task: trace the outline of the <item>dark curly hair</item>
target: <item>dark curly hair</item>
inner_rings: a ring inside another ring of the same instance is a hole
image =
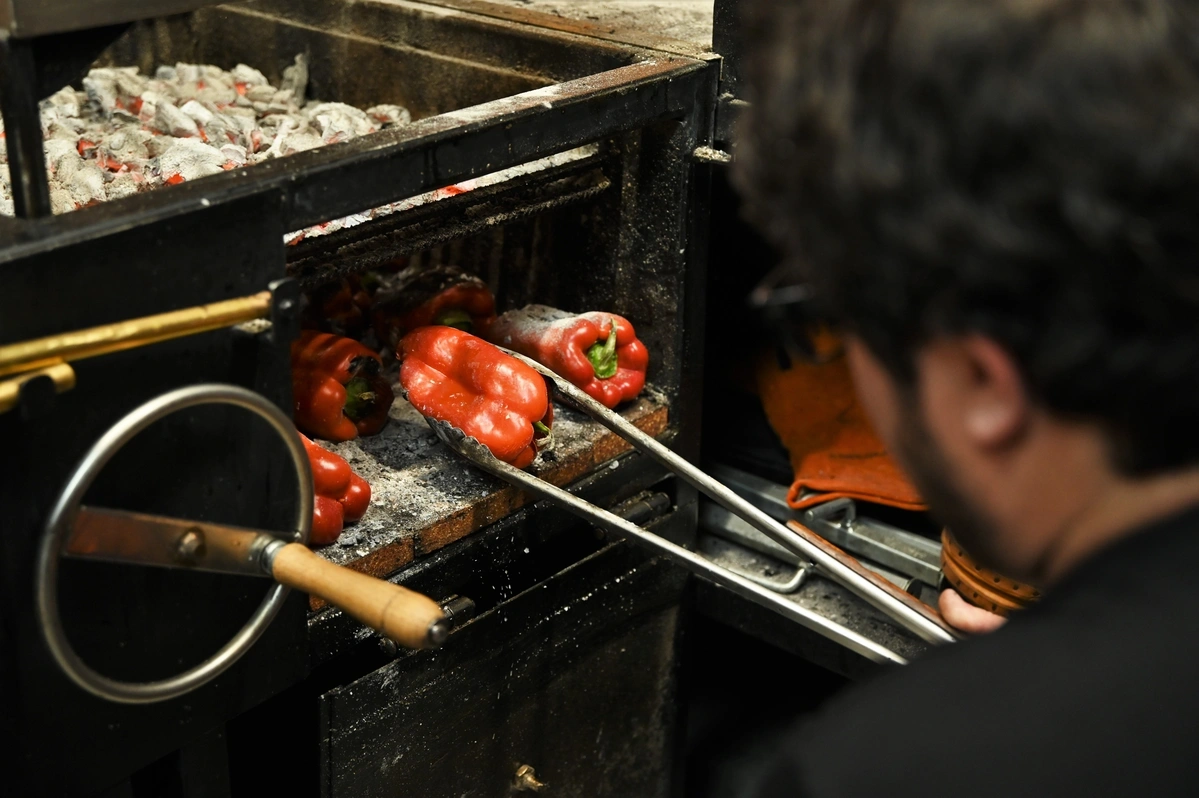
[[[736,179],[754,220],[810,285],[824,312],[862,339],[902,383],[911,385],[914,349],[932,336],[976,332],[994,339],[1014,357],[1034,399],[1060,415],[1099,422],[1108,433],[1115,468],[1134,477],[1199,463],[1199,425],[1191,421],[1199,391],[1199,4],[1179,0],[758,0],[748,8],[750,108],[740,131]]]

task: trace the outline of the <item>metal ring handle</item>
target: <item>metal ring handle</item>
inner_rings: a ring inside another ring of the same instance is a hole
[[[99,472],[124,445],[151,424],[180,410],[204,404],[226,404],[244,408],[262,418],[284,439],[298,478],[299,505],[295,522],[295,539],[307,544],[312,525],[313,483],[308,457],[289,417],[260,394],[232,385],[204,384],[175,389],[143,404],[116,423],[91,448],[77,466],[49,516],[38,553],[36,580],[36,605],[43,637],[56,663],[74,683],[94,695],[117,703],[138,704],[167,700],[192,691],[225,671],[253,645],[277,614],[289,589],[275,583],[247,624],[217,653],[189,671],[159,681],[139,683],[119,681],[102,675],[87,666],[70,645],[62,626],[57,595],[59,554],[77,514],[80,503]]]

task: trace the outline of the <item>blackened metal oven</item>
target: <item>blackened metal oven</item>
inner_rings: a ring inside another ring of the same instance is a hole
[[[109,64],[248,63],[275,80],[298,52],[309,55],[311,95],[352,104],[398,103],[418,117],[411,125],[60,215],[39,215],[35,196],[19,218],[0,218],[0,345],[271,290],[271,323],[220,329],[76,362],[74,388],[57,393],[47,380],[28,381],[0,423],[8,466],[0,487],[6,519],[0,541],[0,705],[11,764],[4,791],[17,795],[209,795],[250,793],[457,795],[473,787],[495,796],[540,779],[562,794],[663,795],[667,790],[681,575],[484,479],[446,487],[416,467],[433,462],[445,481],[468,468],[443,454],[395,440],[415,477],[454,505],[438,523],[415,522],[412,507],[376,506],[370,535],[327,556],[475,610],[443,651],[397,656],[340,613],[292,595],[263,638],[232,668],[192,694],[139,707],[105,702],[76,688],[56,668],[43,644],[33,607],[35,554],[50,507],[79,458],[113,422],[148,399],[179,386],[215,382],[242,385],[289,407],[288,346],[295,329],[298,289],[402,256],[414,263],[454,262],[488,279],[505,308],[535,301],[571,309],[616,308],[633,320],[653,353],[651,398],[634,409],[643,423],[690,456],[697,449],[702,335],[706,173],[691,154],[710,140],[718,74],[716,61],[664,40],[628,45],[580,25],[533,26],[527,15],[479,2],[265,0],[133,23],[99,58]],[[260,580],[63,561],[59,596],[69,637],[95,669],[129,680],[160,678],[202,660],[242,624],[265,590]],[[203,407],[158,423],[121,450],[88,496],[103,505],[266,528],[285,529],[295,504],[282,445],[238,411]],[[554,478],[681,541],[694,534],[697,501],[658,469],[580,427],[579,439]],[[6,130],[21,130],[16,93],[44,96],[57,88],[46,65],[29,70],[31,54],[55,53],[54,40],[5,41]],[[295,241],[292,232],[565,152],[568,157],[324,236]],[[37,181],[14,144],[9,164]]]

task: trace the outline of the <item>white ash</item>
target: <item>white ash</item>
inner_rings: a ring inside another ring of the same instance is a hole
[[[379,104],[363,110],[338,102],[304,101],[309,72],[305,55],[298,55],[277,88],[257,69],[242,63],[228,71],[213,66],[181,63],[159,67],[153,76],[140,74],[136,67],[92,69],[83,81],[84,91],[66,87],[42,102],[41,113],[53,212],[62,213],[93,204],[258,163],[411,123],[410,111],[395,104]],[[594,155],[598,145],[585,146],[284,235],[285,244],[328,234],[387,215]],[[13,215],[11,190],[7,169],[0,169],[0,214]],[[6,153],[0,147],[0,164],[6,163]]]
[[[387,104],[380,104],[367,109],[366,113],[381,124],[394,126],[405,125],[411,122],[411,113],[406,109],[399,106]]]
[[[152,128],[178,138],[200,137],[200,129],[195,120],[169,102],[160,102],[157,106]]]
[[[206,144],[196,139],[185,138],[177,141],[158,157],[158,169],[160,174],[168,176],[176,175],[187,181],[222,172],[228,160],[221,150]]]
[[[136,175],[129,172],[119,172],[113,176],[111,180],[107,183],[106,191],[108,199],[117,199],[135,194],[140,190],[141,182]]]
[[[336,544],[319,550],[320,555],[342,565],[406,538],[411,538],[440,520],[468,509],[503,487],[503,483],[476,468],[442,444],[418,412],[400,396],[397,385],[397,398],[391,410],[389,423],[380,434],[339,444],[319,443],[342,456],[371,486],[372,502],[361,520],[345,529]],[[579,454],[609,434],[603,427],[582,415],[560,407],[555,409],[553,458],[566,460]],[[663,398],[648,390],[646,395],[621,411],[628,418],[637,418],[664,404]],[[529,470],[541,475],[555,466],[542,455]]]
[[[195,179],[411,122],[409,111],[393,104],[362,110],[345,104],[305,100],[309,74],[306,57],[300,54],[285,72],[279,87],[273,86],[259,70],[243,64],[227,71],[214,66],[182,63],[158,68],[153,75],[142,75],[136,67],[93,68],[82,82],[82,92],[67,86],[42,102],[40,109],[53,209],[57,214],[161,186]],[[0,212],[12,215],[11,186],[6,168],[0,171]],[[6,154],[0,148],[0,164],[6,163]]]
[[[425,193],[359,213],[314,226],[305,230],[288,233],[284,237],[285,243],[294,244],[304,239],[325,235],[394,213],[407,210],[475,189],[493,185],[555,167],[564,165],[593,156],[599,152],[599,145],[589,144],[571,150],[485,175],[450,186]]]

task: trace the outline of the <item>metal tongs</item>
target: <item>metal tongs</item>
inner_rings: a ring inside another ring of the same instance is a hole
[[[922,639],[931,643],[951,642],[960,638],[936,611],[870,571],[840,549],[793,520],[786,527],[616,413],[600,404],[573,384],[533,360],[506,349],[508,353],[545,377],[560,402],[589,416],[719,504],[789,550],[815,564],[820,573],[838,583]],[[442,442],[484,471],[551,501],[600,527],[647,546],[689,570],[804,625],[813,626],[809,611],[784,597],[685,548],[660,537],[535,476],[497,459],[485,445],[449,424],[426,416],[426,420]],[[904,661],[901,656],[840,626],[840,641],[879,660]]]

